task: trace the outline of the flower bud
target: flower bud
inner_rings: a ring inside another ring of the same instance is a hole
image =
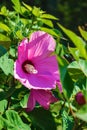
[[[75,97],[76,101],[79,105],[84,105],[86,102],[84,95],[83,96],[82,92],[78,92]]]

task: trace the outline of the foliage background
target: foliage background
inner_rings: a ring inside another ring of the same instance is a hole
[[[0,3],[1,8],[0,13],[0,71],[0,130],[20,130],[18,129],[25,130],[64,130],[87,130],[87,32],[79,26],[79,30],[80,38],[77,34],[70,30],[65,28],[64,26],[68,27],[77,32],[77,25],[82,25],[86,23],[86,18],[84,14],[81,10],[85,9],[86,3],[81,1],[76,2],[72,1],[56,1],[58,0],[52,1],[39,1],[41,0],[35,1],[23,1],[31,5],[31,7],[21,2],[22,6],[20,4],[17,0],[5,1],[5,0]],[[63,88],[63,92],[61,95],[57,87],[53,92],[60,100],[58,102],[51,105],[49,110],[47,111],[37,105],[35,109],[31,113],[26,113],[25,109],[29,93],[29,90],[27,89],[21,84],[13,78],[13,64],[17,56],[17,47],[20,41],[25,37],[29,37],[32,32],[38,30],[42,30],[47,32],[51,34],[55,38],[56,42],[56,48],[55,52],[57,55],[59,65],[61,81]],[[86,104],[81,106],[75,101],[75,95],[81,90],[86,101]],[[63,26],[57,22],[60,17],[60,21],[63,25]],[[50,14],[53,14],[59,18],[57,18],[51,15]],[[61,34],[62,31],[65,35]],[[48,15],[47,12],[51,13]],[[43,3],[45,3],[45,8]],[[12,8],[14,4],[14,9]],[[37,5],[36,7],[32,5]],[[62,30],[61,32],[58,30]],[[40,10],[43,9],[44,11]]]
[[[40,8],[48,13],[52,14],[60,19],[61,23],[66,27],[67,27],[76,32],[79,33],[78,30],[78,25],[82,26],[86,26],[87,28],[87,21],[86,17],[87,13],[86,14],[87,10],[87,2],[86,0],[82,1],[84,0],[75,1],[77,0],[24,0],[25,3],[31,5],[31,6],[35,6],[40,7]],[[0,7],[3,4],[7,6],[8,8],[12,9],[11,2],[10,0],[6,1],[8,0],[0,0]]]

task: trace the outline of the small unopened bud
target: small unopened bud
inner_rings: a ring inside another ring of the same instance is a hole
[[[87,103],[86,102],[84,95],[83,96],[82,92],[78,92],[75,97],[76,101],[79,105],[83,105]]]

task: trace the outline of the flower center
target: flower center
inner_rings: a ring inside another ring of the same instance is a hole
[[[32,74],[37,74],[38,71],[35,69],[34,64],[30,61],[26,60],[24,63],[23,61],[22,68],[25,73]]]

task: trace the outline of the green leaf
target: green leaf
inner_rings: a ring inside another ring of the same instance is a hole
[[[87,104],[83,106],[82,106],[80,110],[79,109],[77,113],[75,113],[75,115],[76,117],[82,120],[87,122]]]
[[[0,45],[0,57],[4,55],[7,51],[6,50],[3,46]]]
[[[31,112],[29,113],[29,117],[34,125],[38,126],[39,127],[43,130],[56,130],[56,125],[53,117],[50,111],[46,110],[45,110],[42,108],[39,108],[35,109]]]
[[[7,16],[8,12],[7,13],[7,9],[4,5],[3,7],[2,5],[1,12],[0,11],[1,15]]]
[[[74,61],[68,65],[68,71],[70,75],[73,80],[74,81],[75,81],[84,76],[82,71],[81,70],[79,65],[77,61]]]
[[[26,94],[22,100],[21,99],[20,104],[22,108],[26,108],[27,106],[27,105],[29,94]]]
[[[85,96],[84,91],[85,90],[86,92],[86,77],[84,76],[85,77],[81,76],[82,77],[78,78],[77,82],[75,82],[75,84],[73,85],[75,85],[74,89],[75,91],[74,90],[75,94],[74,92],[75,96],[79,91],[83,91],[82,92]]]
[[[73,32],[68,29],[64,28],[62,25],[58,24],[58,25],[63,31],[71,40],[77,48],[77,50],[78,48],[81,55],[81,57],[85,58],[86,60],[87,58],[86,45],[85,41],[83,41],[83,39],[78,36]]]
[[[74,121],[72,117],[68,115],[68,113],[64,110],[62,113],[63,126],[63,130],[72,130],[73,129]]]
[[[26,4],[23,2],[22,2],[25,7],[30,11],[32,11],[32,7],[31,6]]]
[[[83,38],[87,41],[87,31],[83,30],[79,25],[79,30]]]
[[[9,124],[9,127],[13,128],[12,127],[12,123],[11,125],[9,121],[5,119],[0,115],[0,130],[4,129],[2,128],[9,130],[7,128]]]
[[[48,26],[53,28],[53,24],[51,20],[45,19],[40,20],[45,24],[48,25]]]
[[[73,80],[72,79],[68,72],[67,71],[63,80],[63,84],[62,82],[64,90],[65,92],[64,91],[65,95],[66,96],[68,97],[66,97],[68,101],[68,99],[69,99],[71,95],[74,88]]]
[[[70,98],[71,95],[74,87],[73,84],[73,82],[68,72],[68,68],[67,70],[68,65],[67,61],[65,59],[58,56],[58,61],[60,72],[60,78],[62,83],[64,94],[67,99]]]
[[[14,86],[14,84],[12,84],[12,86],[6,91],[1,91],[0,94],[0,101],[6,99],[7,99],[12,96],[16,89]],[[6,87],[5,85],[4,87]]]
[[[76,48],[68,47],[70,52],[76,61],[77,60],[78,60],[80,56],[80,51]]]
[[[56,50],[55,50],[57,55],[64,56],[67,51],[67,48],[62,44],[58,42],[57,47],[56,45]]]
[[[21,119],[17,112],[16,112],[13,110],[7,110],[6,112],[6,116],[9,122],[13,125],[13,129],[12,128],[8,130],[30,130],[31,130],[29,126],[30,125],[25,124]],[[8,124],[8,126],[9,126],[9,125]]]
[[[32,9],[32,14],[37,17],[41,16],[40,15],[40,8],[38,8],[34,6],[33,11]]]
[[[42,27],[41,26],[40,30],[44,31],[56,37],[58,37],[58,34],[54,32],[54,30],[48,28]]]
[[[62,81],[63,82],[67,69],[68,64],[69,64],[65,59],[60,57],[61,56],[56,57],[58,58],[58,63],[60,70],[60,77]]]
[[[87,60],[85,60],[79,59],[79,64],[80,68],[86,77],[87,77]]]
[[[14,5],[15,6],[13,6],[15,10],[19,13],[21,13],[21,5],[19,0],[11,0]]]
[[[7,106],[7,100],[3,100],[1,101],[0,102],[0,113],[3,113],[5,110]]]
[[[6,75],[10,74],[13,75],[13,71],[14,61],[13,60],[8,58],[8,53],[4,54],[4,55],[0,57],[0,67]]]
[[[83,92],[83,94],[87,102],[87,89],[84,89]]]
[[[8,110],[7,112],[6,110],[6,115],[7,119],[6,119],[1,116],[0,117],[0,130],[4,129],[9,130],[31,130],[29,126],[30,125],[25,124],[21,119],[17,112],[16,112],[13,110]]]
[[[87,60],[85,60],[79,59],[78,63],[77,61],[71,62],[73,63],[69,64],[68,68],[69,72],[73,73],[74,75],[75,76],[76,74],[77,78],[79,78],[79,76],[82,76],[84,74],[87,78],[87,68],[86,70],[87,64]],[[83,74],[82,75],[82,73],[83,73]],[[76,77],[75,77],[75,78],[76,78]]]
[[[10,48],[9,52],[11,56],[15,57],[16,55],[16,49],[14,47],[10,47]]]
[[[16,33],[17,37],[22,40],[24,37],[22,34],[21,30],[18,30]]]
[[[9,48],[11,42],[10,38],[0,33],[0,45],[1,45],[7,49]]]
[[[58,20],[59,19],[54,16],[50,14],[43,14],[42,13],[41,18],[48,19]]]
[[[21,13],[24,15],[29,14],[29,11],[23,6],[21,6]]]
[[[5,24],[0,22],[0,29],[5,30],[3,31],[10,32],[11,31],[9,27]]]
[[[3,40],[3,43],[5,41],[6,43],[6,41],[10,42],[11,41],[9,37],[5,36],[5,35],[0,33],[0,44]]]
[[[57,115],[58,115],[62,107],[62,103],[63,102],[59,101],[58,102],[51,104],[50,109],[51,112]]]

